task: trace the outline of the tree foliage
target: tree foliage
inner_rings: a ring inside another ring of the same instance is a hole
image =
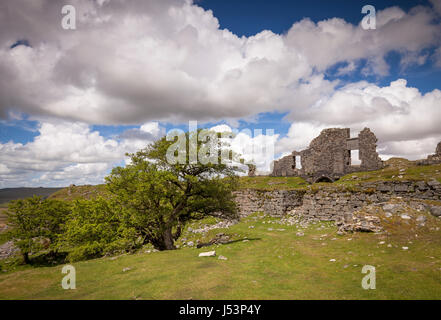
[[[21,200],[17,200],[13,201],[9,204],[7,213],[9,224],[12,227],[9,236],[20,249],[25,263],[29,263],[29,253],[37,253],[45,249],[56,253],[58,246],[58,242],[63,232],[63,226],[70,213],[70,205],[64,201],[44,199],[40,197],[34,197]]]
[[[72,207],[72,212],[66,223],[65,232],[61,244],[64,249],[69,251],[68,260],[75,261],[97,257],[123,250],[129,249],[134,247],[134,235],[129,233],[121,227],[121,216],[117,206],[107,199],[101,198],[90,200],[79,200],[75,201]]]
[[[68,259],[72,261],[92,258],[121,251],[130,251],[150,242],[158,250],[176,249],[174,243],[180,236],[186,223],[192,219],[199,219],[210,214],[223,217],[236,217],[237,213],[233,195],[238,183],[236,173],[240,170],[229,163],[224,163],[225,145],[219,141],[216,133],[203,134],[203,139],[198,139],[199,132],[184,133],[176,138],[185,141],[183,153],[182,161],[174,162],[170,160],[170,153],[177,141],[169,141],[164,137],[142,150],[130,155],[131,163],[123,167],[115,167],[106,179],[110,197],[91,200],[78,200],[70,204],[59,200],[44,200],[38,197],[14,201],[10,204],[8,214],[12,228],[11,237],[22,252],[25,262],[29,263],[29,254],[38,252],[44,249],[68,252]],[[203,160],[193,162],[190,157],[192,147]],[[208,156],[209,161],[205,161],[204,154]],[[46,240],[47,248],[43,248]]]
[[[150,242],[159,250],[175,249],[174,241],[178,239],[186,222],[191,219],[199,218],[206,215],[212,215],[235,216],[237,212],[232,192],[237,186],[237,168],[220,162],[203,164],[199,162],[191,164],[189,160],[189,145],[187,145],[186,159],[185,163],[170,163],[167,158],[167,151],[175,141],[169,141],[164,137],[145,149],[131,155],[131,163],[124,168],[120,167],[114,168],[107,178],[109,191],[114,195],[116,202],[125,208],[122,221],[125,227],[135,231],[142,239],[144,243]],[[198,141],[196,151],[202,150],[204,144]],[[185,141],[191,141],[188,132]]]

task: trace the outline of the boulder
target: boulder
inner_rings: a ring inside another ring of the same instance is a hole
[[[430,208],[430,212],[433,216],[438,217],[440,217],[441,215],[441,206],[431,206]]]

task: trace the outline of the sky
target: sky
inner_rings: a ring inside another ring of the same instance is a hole
[[[0,4],[0,188],[28,186],[60,186],[101,183],[113,167],[129,163],[125,154],[137,151],[175,128],[187,130],[189,121],[197,121],[199,127],[236,132],[233,147],[256,165],[260,173],[269,172],[273,160],[297,150],[302,150],[326,127],[348,127],[353,136],[367,126],[377,135],[379,155],[385,160],[394,156],[420,160],[433,153],[441,137],[441,0],[336,1],[188,0],[100,0],[52,1],[3,0]],[[375,29],[364,29],[362,7],[368,4],[375,8]],[[75,29],[62,28],[69,13],[61,9],[69,3],[75,10]],[[275,152],[257,156],[250,150],[249,146],[273,146]]]

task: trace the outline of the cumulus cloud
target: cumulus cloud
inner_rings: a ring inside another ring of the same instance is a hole
[[[423,94],[416,88],[408,87],[405,79],[397,79],[388,86],[382,87],[364,81],[350,84],[339,89],[334,94],[319,101],[311,108],[305,111],[296,113],[297,122],[293,123],[287,135],[278,142],[277,150],[281,152],[305,147],[308,142],[324,128],[329,127],[348,127],[352,129],[352,134],[355,135],[365,127],[371,128],[379,140],[379,150],[384,159],[393,156],[402,156],[412,159],[422,158],[434,152],[436,143],[441,140],[441,128],[439,122],[441,118],[441,91],[437,89]]]
[[[0,115],[7,116],[7,110],[14,109],[31,114],[46,115],[94,124],[135,124],[151,120],[175,122],[191,119],[214,121],[222,119],[238,119],[269,111],[288,111],[294,108],[308,108],[324,95],[331,95],[337,83],[326,80],[322,72],[337,62],[348,62],[347,68],[339,72],[352,72],[358,59],[369,59],[368,69],[379,74],[386,74],[387,68],[383,58],[390,50],[397,50],[412,57],[424,48],[434,45],[440,39],[440,27],[433,22],[435,12],[427,7],[417,7],[406,13],[396,7],[377,12],[377,30],[366,31],[339,18],[329,19],[315,23],[307,19],[294,23],[287,34],[281,35],[266,30],[250,37],[239,37],[225,29],[220,29],[218,21],[211,11],[206,11],[189,1],[170,0],[164,1],[94,1],[78,0],[73,2],[78,18],[76,30],[62,30],[61,25],[61,7],[68,2],[10,0],[2,2],[0,23]],[[18,45],[11,48],[16,41],[25,39],[30,46]]]
[[[136,130],[145,134],[145,136],[130,137],[130,139],[120,138],[116,139],[103,137],[96,131],[92,131],[89,125],[84,123],[56,122],[41,122],[38,130],[39,134],[33,141],[25,144],[9,142],[4,144],[0,144],[0,187],[11,186],[44,186],[48,185],[64,186],[73,183],[79,184],[102,183],[104,177],[112,167],[124,160],[126,152],[134,152],[148,145],[159,133],[165,130],[156,123],[146,123]]]
[[[323,71],[338,62],[346,61],[353,62],[363,58],[368,60],[368,67],[365,72],[383,75],[388,74],[388,66],[384,60],[385,55],[393,50],[406,54],[414,54],[439,42],[440,36],[440,26],[433,22],[436,17],[434,11],[426,7],[419,6],[412,9],[407,13],[397,7],[393,7],[377,12],[375,30],[364,30],[361,25],[355,26],[339,18],[329,19],[315,23],[307,18],[293,25],[287,34],[286,41],[289,45],[295,47],[314,66]]]
[[[351,127],[354,133],[368,125],[379,136],[382,155],[405,155],[417,157],[433,152],[432,143],[441,137],[439,124],[441,92],[436,90],[423,94],[400,79],[384,87],[361,81],[341,87],[339,80],[331,81],[325,77],[325,72],[338,63],[337,76],[352,74],[363,66],[362,75],[386,75],[390,71],[384,57],[392,51],[400,53],[402,69],[435,60],[441,66],[440,0],[431,0],[432,6],[418,6],[406,12],[396,6],[377,12],[377,30],[365,30],[340,18],[334,18],[316,22],[306,19],[294,23],[284,35],[265,30],[250,37],[240,37],[225,29],[221,29],[217,17],[188,0],[56,1],[4,0],[0,5],[0,119],[21,112],[42,119],[38,135],[32,142],[24,144],[10,142],[0,145],[0,185],[63,185],[73,183],[98,183],[112,166],[124,160],[124,154],[139,149],[166,132],[157,121],[184,122],[191,120],[214,122],[221,120],[238,126],[238,119],[253,119],[259,112],[289,112],[287,118],[293,122],[286,136],[239,132],[232,145],[248,161],[254,161],[260,171],[267,171],[273,156],[253,157],[248,146],[275,145],[275,154],[280,155],[304,148],[325,127]],[[134,124],[140,127],[128,130],[114,137],[104,137],[91,129],[90,124]],[[73,4],[77,10],[77,30],[61,29],[61,8],[66,4]],[[214,129],[227,130],[226,125]]]
[[[270,167],[272,162],[275,158],[275,149],[276,143],[279,138],[279,134],[275,134],[272,129],[265,130],[257,129],[253,130],[246,128],[239,130],[224,124],[209,128],[211,130],[220,133],[231,133],[231,136],[225,136],[229,146],[234,153],[238,155],[243,159],[245,164],[256,164],[257,174],[266,174],[270,173]]]

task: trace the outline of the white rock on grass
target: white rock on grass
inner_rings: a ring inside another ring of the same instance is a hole
[[[207,252],[203,252],[199,254],[199,257],[214,257],[216,256],[216,252],[214,251],[211,251]]]
[[[224,256],[221,255],[217,258],[220,260],[227,260],[229,259]]]
[[[331,259],[328,261],[332,262],[336,262],[336,259]]]
[[[404,250],[408,250],[408,247],[404,247],[403,245],[402,249]]]

